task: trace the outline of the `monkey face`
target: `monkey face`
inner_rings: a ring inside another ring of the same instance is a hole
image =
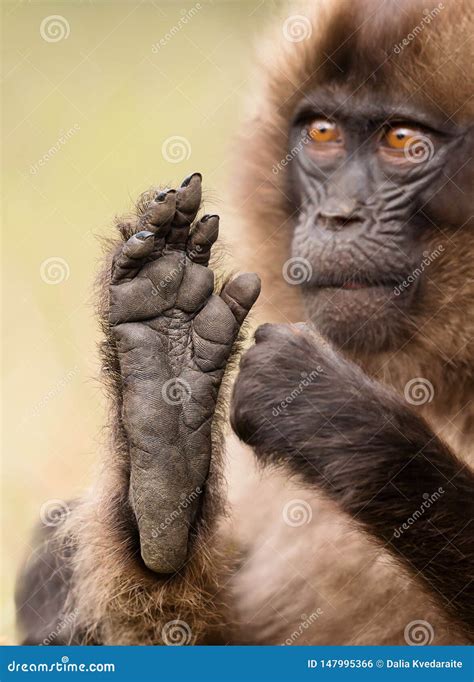
[[[427,292],[433,287],[426,264],[443,255],[445,236],[438,228],[457,229],[472,216],[472,192],[467,188],[472,180],[472,132],[440,119],[418,107],[375,102],[373,93],[358,97],[342,89],[338,91],[320,90],[305,99],[297,109],[290,134],[291,174],[291,193],[298,213],[292,241],[292,256],[300,260],[306,275],[302,288],[307,314],[323,333],[341,346],[357,349],[383,350],[399,343],[416,328],[417,313]]]

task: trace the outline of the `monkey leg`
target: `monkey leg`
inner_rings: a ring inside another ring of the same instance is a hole
[[[218,235],[218,216],[204,216],[188,235],[200,203],[201,176],[195,173],[177,192],[163,195],[164,217],[157,206],[150,208],[150,220],[141,231],[131,237],[115,257],[110,290],[110,321],[117,348],[123,386],[123,420],[129,443],[131,460],[130,501],[137,522],[143,561],[149,569],[162,574],[174,573],[182,567],[188,555],[188,548],[208,473],[211,453],[211,426],[223,373],[241,324],[258,294],[259,284],[257,276],[244,274],[225,285],[220,295],[213,294],[214,274],[207,266],[211,248]]]
[[[256,332],[256,344],[243,357],[233,393],[231,423],[238,436],[253,447],[258,459],[285,467],[292,473],[323,490],[357,521],[423,583],[434,600],[473,637],[474,621],[472,606],[474,599],[474,537],[469,525],[474,515],[474,476],[431,431],[427,425],[393,392],[367,377],[362,370],[334,350],[329,343],[303,326],[263,325]]]
[[[184,643],[209,641],[222,618],[223,602],[219,585],[227,564],[217,538],[217,522],[223,505],[219,488],[223,421],[221,383],[241,325],[259,293],[260,284],[257,275],[241,274],[214,293],[214,274],[208,266],[211,249],[218,236],[218,216],[204,216],[193,225],[201,200],[201,175],[196,173],[186,179],[177,191],[170,190],[142,200],[138,218],[118,225],[125,240],[115,249],[104,276],[101,315],[106,338],[104,345],[104,370],[113,399],[111,417],[112,444],[92,492],[83,498],[56,532],[55,556],[66,557],[67,588],[66,611],[76,613],[74,636],[83,633],[81,641],[120,644]]]

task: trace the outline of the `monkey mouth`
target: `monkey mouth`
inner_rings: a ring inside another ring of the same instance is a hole
[[[364,291],[368,293],[371,291],[377,291],[396,296],[400,296],[407,293],[409,289],[413,289],[413,283],[406,287],[404,278],[373,279],[349,278],[338,281],[318,280],[312,282],[313,287],[320,289],[351,291]]]
[[[381,286],[379,285],[374,285],[369,283],[365,283],[352,281],[345,281],[339,288],[352,290],[357,289],[361,289],[368,288],[374,286]]]
[[[311,282],[302,288],[304,306],[308,316],[322,333],[338,345],[361,348],[365,351],[375,339],[378,347],[382,347],[393,333],[400,339],[407,329],[407,320],[417,294],[419,281],[410,282],[402,277],[394,277],[392,273],[380,273],[379,277],[372,272],[370,277],[365,278],[346,275],[334,280],[313,276]]]

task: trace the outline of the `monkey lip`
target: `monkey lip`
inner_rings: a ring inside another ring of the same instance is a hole
[[[353,282],[349,281],[342,284],[340,288],[347,289],[360,289],[367,288],[372,285],[357,282]]]
[[[392,281],[391,282],[385,281],[374,282],[349,280],[339,283],[330,284],[326,283],[317,284],[317,288],[324,289],[351,291],[365,291],[369,294],[369,291],[383,291],[386,293],[392,293],[395,295],[400,295],[405,292],[399,288],[399,283]]]
[[[407,307],[411,304],[418,288],[418,282],[408,285],[402,279],[397,279],[373,281],[367,281],[351,279],[335,282],[327,281],[313,281],[308,289],[313,291],[315,297],[331,301],[340,305],[348,304],[352,301],[362,304],[372,302],[387,303],[391,302],[399,306]]]

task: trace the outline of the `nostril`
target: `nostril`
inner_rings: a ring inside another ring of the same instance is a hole
[[[338,215],[334,215],[328,216],[327,214],[321,213],[319,221],[320,225],[326,229],[333,231],[337,231],[353,225],[360,224],[362,221],[360,216],[354,215],[350,216]]]
[[[360,206],[357,201],[349,198],[329,198],[329,196],[320,208],[320,215],[325,219],[339,223],[350,220],[359,218],[357,214],[360,212]]]

